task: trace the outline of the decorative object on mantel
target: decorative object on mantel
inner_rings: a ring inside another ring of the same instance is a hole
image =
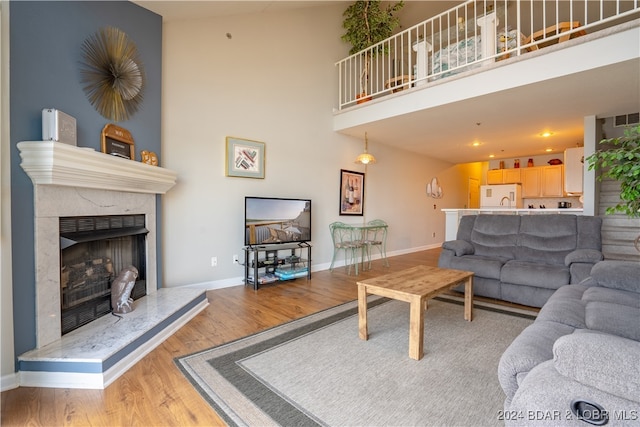
[[[427,184],[426,188],[426,192],[427,196],[432,198],[439,199],[443,197],[443,191],[441,187],[437,178],[438,177],[434,177],[431,182]]]
[[[158,160],[157,155],[155,152],[151,152],[147,150],[142,150],[141,153],[141,162],[147,164],[154,166],[158,166]]]
[[[377,163],[375,158],[372,154],[368,153],[368,139],[366,131],[365,133],[365,141],[364,152],[357,157],[355,161],[356,164],[361,164],[365,165]]]
[[[133,266],[129,266],[121,271],[111,284],[111,297],[112,313],[117,314],[124,314],[129,313],[134,310],[133,301],[130,297],[138,275],[138,270]]]
[[[50,108],[46,108],[42,110],[42,139],[46,141],[52,141],[65,143],[70,145],[77,146],[76,123],[76,119],[73,117],[59,110]]]
[[[103,153],[127,159],[134,160],[135,158],[134,141],[131,133],[127,130],[114,124],[106,124],[101,133],[101,148]]]
[[[139,108],[143,100],[143,91],[145,80],[145,74],[136,45],[122,30],[114,27],[103,27],[95,34],[86,39],[82,45],[81,80],[84,91],[90,102],[103,117],[117,122],[129,119]]]
[[[261,142],[231,137],[226,137],[226,159],[225,170],[226,176],[264,179],[265,175],[265,143]]]
[[[558,159],[552,159],[548,161],[548,164],[553,166],[554,165],[561,165],[563,164],[562,160]]]

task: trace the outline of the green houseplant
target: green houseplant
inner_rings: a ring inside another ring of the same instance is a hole
[[[390,37],[395,29],[399,24],[399,18],[393,15],[404,7],[403,1],[389,5],[385,8],[380,8],[380,0],[371,0],[367,1],[357,1],[349,6],[343,14],[343,27],[347,31],[340,39],[353,45],[348,54],[354,54],[364,50]],[[380,47],[372,51],[368,49],[364,55],[364,66],[360,76],[360,98],[366,97],[366,91],[372,56],[376,53],[384,53],[384,48]]]
[[[607,214],[621,212],[631,218],[640,218],[640,125],[626,129],[623,137],[605,139],[599,142],[607,148],[597,150],[587,158],[589,165],[589,170],[599,169],[601,173],[597,178],[600,182],[605,176],[620,182],[620,202],[615,206],[606,209]],[[634,241],[636,249],[640,252],[640,234]]]

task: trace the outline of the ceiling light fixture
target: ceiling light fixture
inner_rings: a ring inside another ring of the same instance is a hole
[[[365,131],[365,145],[364,152],[357,157],[355,161],[356,164],[363,164],[365,165],[372,164],[376,163],[376,160],[374,156],[368,153],[368,141],[367,134]]]
[[[554,150],[552,148],[548,148],[544,150],[547,152],[551,152]]]
[[[555,133],[548,131],[546,131],[542,133],[539,135],[545,138],[552,136]]]

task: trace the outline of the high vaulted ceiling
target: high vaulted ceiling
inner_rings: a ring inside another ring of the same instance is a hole
[[[491,153],[498,159],[545,154],[544,149],[551,148],[559,157],[565,148],[582,145],[584,116],[608,117],[638,112],[640,108],[640,60],[637,55],[635,60],[617,63],[571,74],[565,77],[545,80],[478,97],[473,97],[433,108],[428,108],[387,118],[379,118],[339,129],[343,133],[360,138],[367,132],[372,146],[378,143],[426,154],[431,157],[457,163],[462,163],[488,160]],[[312,0],[306,1],[215,1],[137,0],[136,3],[162,16],[165,22],[246,14],[256,14],[303,8],[342,4],[346,7],[351,1]],[[401,22],[408,27],[457,5],[461,1],[408,1],[400,13]],[[539,134],[547,129],[555,133],[551,138],[543,139]],[[477,140],[481,146],[470,147]]]

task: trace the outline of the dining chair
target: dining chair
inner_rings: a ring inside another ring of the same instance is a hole
[[[364,235],[363,242],[365,246],[365,251],[368,261],[370,270],[372,259],[371,252],[373,247],[377,248],[379,252],[384,265],[387,267],[389,266],[388,260],[386,254],[386,241],[388,225],[385,221],[378,219],[368,221],[366,231]]]
[[[345,265],[347,268],[347,274],[350,274],[352,265],[355,266],[355,274],[359,275],[358,268],[358,253],[363,251],[364,245],[363,241],[359,239],[355,229],[344,223],[340,222],[334,222],[329,225],[334,248],[334,251],[330,267],[330,271],[333,271],[333,267],[338,254],[342,250],[345,254]]]

